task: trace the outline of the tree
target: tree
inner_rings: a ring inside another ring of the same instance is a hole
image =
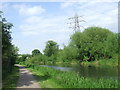
[[[92,42],[90,43],[89,43],[87,47],[89,47],[90,51],[89,49],[91,57],[94,57],[94,59],[98,59],[102,57],[102,58],[106,58],[104,57],[108,56],[106,52],[105,54],[105,48],[109,46],[104,45],[106,44],[104,43],[109,40],[106,38],[110,37],[108,36],[113,34],[114,33],[109,30],[104,28],[98,27],[90,27],[88,28],[83,32],[88,38],[87,42],[88,41]]]
[[[76,60],[78,56],[78,48],[69,46],[65,46],[67,47],[64,47],[64,49],[59,51],[58,53],[57,60],[60,61],[67,62],[68,61],[69,62],[73,60]]]
[[[114,33],[108,30],[108,29],[97,27],[90,27],[86,29],[82,32],[78,32],[74,33],[71,37],[71,41],[69,45],[73,47],[76,46],[78,48],[78,52],[79,54],[78,59],[85,60],[85,61],[89,61],[97,59],[97,60],[101,58],[108,58],[112,57],[112,55],[115,51],[116,53],[117,48],[116,47],[117,42],[117,38]],[[113,49],[111,48],[114,47]]]
[[[108,35],[107,39],[104,44],[104,48],[103,49],[105,53],[108,57],[112,57],[114,54],[118,53],[118,34],[114,33],[112,33]]]
[[[35,55],[42,54],[38,49],[34,49],[32,52],[33,57]]]
[[[19,54],[17,59],[16,63],[23,63],[28,59],[32,58],[32,55],[28,54]]]
[[[49,41],[48,41],[44,50],[44,54],[47,56],[51,56],[56,53],[57,53],[58,49],[59,49],[57,43],[51,40]]]
[[[10,29],[11,30],[13,26],[13,24],[8,22],[5,18],[2,17],[2,11],[0,11],[0,28],[2,29],[1,33],[2,31],[2,41],[0,39],[0,42],[2,42],[2,68],[3,70],[2,69],[3,78],[7,77],[8,75],[8,71],[10,73],[12,71],[12,67],[14,66],[16,58],[17,58],[17,55],[18,49],[12,44],[11,39],[12,41],[11,33]]]
[[[87,41],[87,36],[81,32],[77,32],[75,33],[71,36],[71,40],[69,46],[74,48],[75,46],[78,50],[77,49],[78,55],[76,58],[79,60],[83,60],[85,55],[87,55],[88,54],[87,49],[88,51],[88,47],[86,47],[88,43],[89,45],[90,41]]]

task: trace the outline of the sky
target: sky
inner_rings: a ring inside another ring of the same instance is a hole
[[[93,26],[97,26],[109,29],[111,31],[117,33],[118,31],[118,2],[95,2],[95,0],[87,2],[4,2],[1,4],[0,5],[0,10],[2,9],[3,13],[4,11],[3,17],[5,17],[8,21],[9,22],[13,23],[14,26],[11,31],[12,31],[12,43],[19,48],[19,53],[22,54],[31,54],[32,50],[37,49],[39,49],[43,54],[43,49],[44,51],[46,43],[48,40],[52,40],[58,43],[59,47],[63,49],[64,45],[68,45],[70,41],[70,37],[74,32],[72,28],[68,28],[70,27],[70,25],[66,23],[74,22],[71,20],[69,20],[67,19],[74,16],[76,12],[79,16],[82,16],[83,17],[78,19],[80,20],[84,20],[87,22],[81,22],[80,25],[84,27],[80,29],[83,31],[85,30],[83,29],[89,27]]]

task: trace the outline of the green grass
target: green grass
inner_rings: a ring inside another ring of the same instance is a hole
[[[19,68],[15,66],[14,68],[13,66],[13,69],[11,73],[7,73],[11,75],[7,75],[9,76],[7,77],[3,80],[2,85],[3,89],[1,90],[10,90],[8,89],[12,90],[15,90],[19,76]]]
[[[91,65],[98,66],[102,67],[100,66],[110,66],[117,67],[118,65],[118,58],[112,58],[110,59],[102,59],[89,62],[85,61],[87,62],[81,62],[82,65],[87,65],[85,66]]]
[[[47,72],[43,72],[45,73],[39,71],[35,69],[29,68],[30,72],[31,70],[33,74],[36,78],[40,84],[41,87],[44,88],[55,88],[53,87],[58,88],[63,88],[57,84],[56,85],[56,81],[55,83],[52,78],[51,78]]]
[[[40,86],[43,88],[117,88],[118,86],[118,80],[110,79],[101,78],[99,79],[91,78],[85,77],[87,78],[78,75],[77,73],[69,71],[63,71],[57,70],[47,67],[43,67],[39,66],[39,67],[29,68],[33,73],[36,78],[40,83]]]

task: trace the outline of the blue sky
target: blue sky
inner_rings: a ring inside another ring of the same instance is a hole
[[[19,49],[19,53],[26,53],[30,54],[33,49],[38,49],[42,52],[44,49],[47,41],[50,40],[56,41],[59,45],[60,49],[64,47],[64,45],[68,45],[68,44],[70,40],[70,36],[73,32],[73,30],[69,28],[69,26],[67,23],[71,22],[67,19],[70,17],[73,17],[76,12],[79,15],[84,15],[83,18],[86,22],[87,23],[82,23],[80,24],[86,28],[92,26],[98,26],[106,28],[112,31],[113,32],[118,32],[118,3],[116,2],[98,2],[92,1],[90,2],[44,2],[7,2],[2,3],[2,11],[4,11],[4,16],[9,22],[13,23],[14,27],[12,29],[12,35],[13,39],[12,41]],[[81,28],[81,32],[82,31],[85,29]]]

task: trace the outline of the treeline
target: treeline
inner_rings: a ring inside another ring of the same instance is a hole
[[[45,53],[43,54],[37,49],[36,49],[32,51],[32,55],[23,55],[19,56],[19,60],[18,61],[22,62],[28,65],[35,64],[42,64],[51,63],[66,62],[70,63],[71,62],[79,62],[88,61],[88,62],[96,60],[105,59],[109,59],[115,57],[117,57],[118,53],[118,33],[114,33],[107,29],[99,27],[90,27],[81,32],[75,32],[70,38],[70,42],[68,46],[64,46],[64,48],[63,49],[59,49],[59,45],[56,42],[52,41],[48,41],[46,44],[46,46],[43,52]]]
[[[18,48],[13,45],[11,41],[12,41],[11,33],[11,29],[13,26],[13,24],[8,22],[5,18],[2,17],[2,13],[4,12],[0,11],[0,27],[2,30],[0,32],[2,34],[2,38],[1,43],[2,41],[2,47],[1,45],[2,49],[2,79],[4,79],[8,76],[9,76],[12,71],[12,69],[15,63],[15,61],[17,58],[17,56]]]

